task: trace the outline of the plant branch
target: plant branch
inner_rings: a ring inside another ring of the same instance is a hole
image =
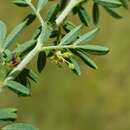
[[[41,51],[41,48],[43,49],[42,50],[55,49],[71,48],[75,47],[73,46],[51,46],[45,47],[42,48],[43,45],[43,44],[39,42],[39,40],[36,41],[38,41],[36,45],[34,49],[30,51],[27,55],[20,63],[17,67],[13,69],[5,81],[8,80],[16,78],[13,76],[9,76],[16,72],[21,72],[30,62],[39,51]],[[59,16],[56,20],[57,27],[58,26],[63,22],[67,15],[69,15],[69,14],[76,5],[83,1],[84,0],[71,0],[68,5]],[[31,2],[27,2],[30,7],[33,11],[39,20],[43,28],[44,28],[45,23],[44,22],[40,14],[36,9]]]
[[[64,20],[72,10],[76,5],[83,1],[84,0],[70,0],[70,3],[69,1],[68,5],[59,16],[56,20],[56,23],[58,27]]]
[[[7,80],[14,79],[15,77],[11,75],[16,72],[21,72],[30,62],[39,51],[42,46],[42,43],[39,42],[39,40],[37,40],[37,43],[33,50],[30,51],[20,63],[21,64],[17,64],[19,65],[11,71],[9,75],[10,76],[6,78],[5,83],[6,81]],[[42,18],[40,14],[35,8],[32,3],[27,1],[28,4],[35,14],[39,20],[39,22],[40,22],[42,27],[44,28],[45,24],[45,23]]]

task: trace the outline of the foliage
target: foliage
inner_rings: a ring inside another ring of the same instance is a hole
[[[37,69],[40,74],[46,66],[47,58],[58,65],[66,64],[71,71],[78,75],[82,74],[78,63],[80,58],[85,64],[94,69],[98,69],[96,63],[92,60],[91,56],[93,55],[98,56],[107,54],[109,51],[109,49],[98,44],[95,45],[90,42],[96,37],[99,30],[98,23],[99,23],[100,9],[98,8],[102,7],[113,17],[118,19],[123,17],[119,13],[117,9],[121,7],[128,8],[128,0],[93,0],[93,7],[91,7],[93,11],[93,19],[91,20],[90,16],[87,11],[85,7],[89,0],[60,0],[56,2],[49,9],[44,20],[40,13],[48,3],[48,0],[37,0],[36,2],[29,0],[16,0],[12,2],[20,7],[30,8],[33,11],[25,17],[20,23],[15,26],[9,34],[7,34],[7,28],[4,22],[0,21],[0,68],[0,87],[2,90],[5,86],[8,88],[19,96],[31,96],[31,81],[37,83],[38,76],[34,71],[27,67],[27,66],[31,61],[34,57],[34,56],[38,54],[37,63]],[[27,124],[17,123],[13,123],[16,119],[16,114],[17,110],[14,108],[6,108],[4,109],[0,109],[0,123],[5,124],[12,122],[1,129],[4,130],[38,130],[32,126]],[[35,32],[33,33],[31,38],[23,43],[17,44],[15,48],[10,47],[16,42],[18,37],[24,32],[26,28],[32,24],[36,18],[39,20],[39,25],[35,28]],[[72,10],[73,15],[78,15],[81,25],[76,25],[70,21],[67,17]],[[95,25],[94,29],[84,34],[80,33],[83,27],[89,27],[92,23]],[[50,41],[51,45],[47,45],[48,41]]]

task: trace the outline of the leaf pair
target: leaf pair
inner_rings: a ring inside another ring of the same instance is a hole
[[[65,45],[74,44],[74,45],[87,43],[93,39],[94,39],[97,33],[98,29],[98,28],[95,29],[81,36],[80,35],[81,30],[83,26],[84,25],[80,25],[74,28],[67,34],[63,37],[60,43],[60,45]]]
[[[86,64],[90,67],[94,69],[97,69],[97,67],[96,63],[88,56],[93,55],[104,55],[108,53],[109,51],[109,49],[108,48],[97,45],[94,45],[86,44],[95,38],[97,33],[99,29],[97,28],[93,30],[82,35],[81,36],[80,32],[82,28],[82,25],[78,25],[80,26],[75,27],[67,34],[63,37],[59,45],[60,46],[63,48],[70,50],[73,54],[77,56]],[[72,65],[73,63],[74,68],[70,66],[69,68],[73,70],[73,72],[74,72],[79,75],[81,74],[80,69],[80,67],[77,61],[74,57],[72,59],[72,57],[67,59]],[[68,65],[70,65],[69,63]]]
[[[75,51],[75,54],[86,64],[90,67],[94,69],[97,69],[97,65],[96,64],[93,60],[89,58],[89,56],[81,51]]]
[[[71,49],[72,53],[77,56],[86,64],[90,67],[94,69],[97,69],[98,68],[96,64],[90,57],[90,55],[104,55],[108,53],[109,51],[109,49],[108,48],[96,45],[80,45],[82,46],[78,46],[77,49]],[[78,66],[76,70],[78,69],[79,71],[79,67]],[[77,64],[75,65],[77,66]]]
[[[26,68],[22,70],[24,71],[19,72],[15,72],[12,74],[8,76],[12,76],[16,78],[13,80],[8,80],[4,83],[4,87],[5,86],[7,87],[19,96],[30,96],[31,94],[31,85],[30,81],[32,81],[36,83],[37,83],[38,77],[36,73],[32,70],[30,69],[26,69]]]

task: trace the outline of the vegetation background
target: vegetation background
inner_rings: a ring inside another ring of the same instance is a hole
[[[48,61],[46,68],[40,76],[39,83],[38,85],[34,85],[32,97],[22,98],[18,98],[9,91],[5,89],[0,95],[0,107],[9,107],[16,106],[19,110],[19,116],[18,121],[22,121],[32,123],[34,124],[42,130],[130,130],[130,57],[130,17],[129,10],[121,9],[121,14],[125,17],[121,20],[116,20],[112,18],[106,12],[102,10],[101,15],[100,25],[101,27],[98,35],[96,41],[109,47],[111,51],[108,55],[100,58],[95,58],[95,59],[100,69],[94,71],[81,64],[82,66],[82,73],[81,77],[76,76],[67,69],[67,67],[59,68],[54,64],[52,64]],[[12,4],[11,0],[0,0],[0,19],[7,23],[9,32],[26,14],[29,10],[24,8],[24,9],[19,8]],[[19,41],[24,41],[30,37],[33,30],[33,26],[37,26],[34,24],[28,28],[27,32],[22,35]],[[34,67],[36,64],[35,59],[29,66]],[[84,31],[88,31],[89,29],[85,27]],[[73,21],[77,21],[72,17],[71,17]],[[43,11],[43,16],[45,15],[45,11]],[[91,7],[90,12],[91,14]]]

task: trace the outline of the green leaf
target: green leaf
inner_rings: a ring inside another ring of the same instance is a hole
[[[55,4],[53,5],[52,5],[48,11],[48,12],[46,20],[47,21],[51,23],[55,22],[56,16],[59,10],[59,4]]]
[[[5,42],[3,46],[3,49],[5,49],[13,43],[20,34],[24,29],[26,25],[26,22],[25,21],[21,23],[15,27],[7,37],[5,40]]]
[[[23,85],[28,87],[29,89],[30,87],[30,83],[28,79],[28,75],[29,71],[28,69],[23,69],[17,76],[15,79],[16,82],[18,82]]]
[[[44,68],[46,64],[46,53],[43,51],[41,51],[38,56],[37,65],[38,72],[41,73]]]
[[[92,40],[96,37],[97,31],[100,29],[97,28],[93,30],[89,32],[88,32],[85,34],[79,37],[80,38],[76,40],[74,44],[76,45],[79,44],[83,44],[88,42]]]
[[[82,25],[80,25],[78,26],[73,29],[67,34],[63,37],[60,43],[60,45],[66,45],[71,43],[75,41],[79,35],[80,31],[81,31]]]
[[[13,44],[17,37],[20,37],[18,36],[22,33],[26,26],[31,24],[35,18],[35,15],[29,14],[25,19],[12,30],[8,35],[5,40],[5,42],[3,46],[1,47],[4,49],[8,48],[9,46]]]
[[[21,123],[12,123],[14,124],[10,124],[2,128],[2,130],[38,130],[38,129],[29,124]]]
[[[36,18],[36,15],[35,15],[31,13],[32,14],[28,14],[24,19],[23,22],[26,21],[26,25],[30,25]]]
[[[4,22],[0,21],[0,45],[1,47],[3,43],[4,45],[4,40],[6,36],[7,32],[7,30],[6,26]]]
[[[37,0],[37,11],[39,12],[48,2],[48,0]]]
[[[16,116],[17,109],[15,108],[2,108],[4,109],[0,109],[0,122],[3,121],[14,121],[16,119],[17,115]]]
[[[74,65],[74,69],[71,70],[76,74],[80,76],[81,74],[81,72],[79,64],[74,58],[70,58],[70,62]]]
[[[77,56],[79,56],[82,61],[90,67],[94,69],[97,69],[97,67],[96,63],[85,54],[80,51],[76,51]]]
[[[36,42],[36,40],[30,40],[21,44],[18,44],[16,50],[15,48],[14,52],[21,53],[19,54],[26,52],[26,51],[34,46]]]
[[[69,21],[65,21],[63,24],[63,26],[64,30],[68,33],[69,32],[76,27],[73,23]]]
[[[90,20],[89,16],[86,11],[83,7],[80,7],[78,10],[78,14],[81,21],[84,25],[89,26],[90,22]]]
[[[34,32],[31,39],[32,39],[36,40],[39,36],[42,30],[42,27],[41,26],[37,28]]]
[[[26,87],[19,83],[15,81],[8,80],[7,82],[6,80],[5,86],[6,86],[20,96],[29,96],[30,94],[30,90]]]
[[[38,76],[33,70],[29,70],[28,77],[33,81],[36,83],[37,83],[38,77]]]
[[[93,5],[93,20],[94,24],[98,24],[99,20],[99,7],[95,2]]]
[[[105,10],[113,17],[117,19],[121,19],[123,17],[117,13],[113,8],[109,8],[104,6]]]
[[[112,8],[116,8],[121,6],[123,4],[118,0],[94,0],[94,2],[103,6],[111,7]]]
[[[28,5],[26,1],[27,0],[14,0],[13,3],[20,7],[28,7]]]
[[[79,46],[79,48],[84,50],[88,53],[96,55],[104,55],[108,53],[109,52],[109,48],[104,47],[97,45],[83,45]]]

